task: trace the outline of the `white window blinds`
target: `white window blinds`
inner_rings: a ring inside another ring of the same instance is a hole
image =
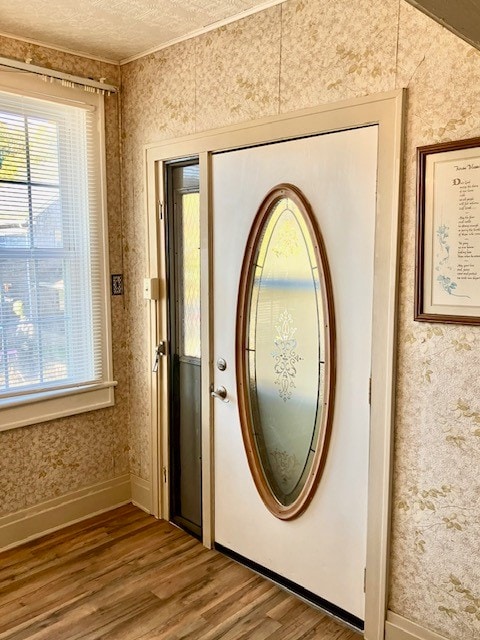
[[[0,92],[0,399],[20,395],[37,394],[42,391],[89,385],[101,382],[104,376],[103,326],[104,322],[103,242],[97,136],[97,120],[93,107],[77,106]]]

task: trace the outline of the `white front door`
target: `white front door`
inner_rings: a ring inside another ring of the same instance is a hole
[[[377,162],[377,126],[355,129],[251,148],[220,153],[212,155],[213,203],[214,363],[222,357],[228,366],[222,372],[215,366],[214,387],[225,386],[230,403],[215,401],[214,420],[215,446],[215,542],[296,584],[359,619],[364,620],[364,571],[366,560],[367,500],[369,437],[369,383],[371,368],[372,309]],[[299,518],[289,521],[278,520],[265,507],[255,487],[248,465],[239,420],[235,371],[235,326],[240,273],[247,239],[258,208],[268,191],[280,183],[290,183],[298,187],[309,200],[323,236],[331,272],[336,320],[337,366],[334,418],[328,457],[320,484],[308,508]]]

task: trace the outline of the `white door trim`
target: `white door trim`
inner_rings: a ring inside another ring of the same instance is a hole
[[[164,224],[159,213],[159,202],[164,202],[162,181],[164,162],[177,158],[199,156],[202,233],[202,400],[203,543],[209,548],[214,540],[213,485],[213,426],[211,422],[211,402],[204,401],[209,398],[212,363],[210,319],[213,302],[211,292],[211,230],[210,157],[213,152],[375,124],[378,125],[378,169],[373,308],[371,420],[368,502],[365,637],[369,640],[384,640],[388,581],[388,557],[390,513],[391,461],[394,406],[394,389],[398,263],[398,238],[403,122],[404,89],[336,103],[170,140],[150,144],[145,147],[146,202],[148,215],[148,277],[160,279],[160,300],[150,302],[150,346],[152,353],[157,341],[166,337],[165,261],[161,251],[164,244]],[[158,517],[168,517],[168,481],[163,481],[161,468],[168,468],[168,375],[167,358],[163,358],[157,375],[152,374],[151,397],[152,421],[152,482],[153,512]]]

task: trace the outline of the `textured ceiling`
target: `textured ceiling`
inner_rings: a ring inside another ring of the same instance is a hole
[[[119,61],[135,56],[179,38],[185,37],[214,23],[232,18],[241,17],[243,12],[249,12],[278,4],[281,0],[106,0],[58,0],[54,3],[50,0],[0,0],[0,31],[5,34],[36,41],[52,46],[57,46],[89,55]]]

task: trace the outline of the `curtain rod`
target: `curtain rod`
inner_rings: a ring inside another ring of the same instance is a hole
[[[81,86],[87,91],[110,94],[118,92],[118,87],[104,83],[102,78],[98,81],[73,75],[31,64],[30,59],[27,58],[26,62],[22,62],[14,60],[8,58],[0,57],[0,66],[16,69],[39,75],[46,79],[49,78],[59,80],[63,85],[72,87]]]

